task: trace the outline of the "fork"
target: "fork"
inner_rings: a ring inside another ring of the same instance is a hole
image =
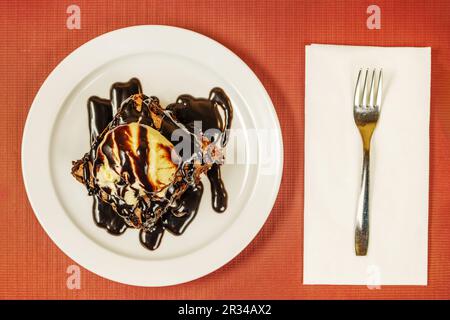
[[[366,69],[363,85],[361,87],[362,78],[361,80],[362,69],[360,69],[358,75],[357,81],[354,94],[354,106],[353,111],[355,123],[362,137],[363,151],[363,160],[361,189],[358,200],[355,230],[355,252],[357,256],[363,256],[367,255],[369,239],[369,188],[370,156],[371,139],[380,115],[380,111],[382,95],[382,69],[380,69],[376,88],[375,89],[376,75],[376,70],[373,70],[370,85],[368,83],[368,79],[369,69]]]

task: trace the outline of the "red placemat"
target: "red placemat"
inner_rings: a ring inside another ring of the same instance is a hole
[[[450,1],[376,1],[381,10],[381,30],[370,30],[366,28],[367,7],[374,3],[363,1],[177,1],[90,1],[1,1],[0,6],[0,90],[2,105],[0,109],[0,271],[0,298],[53,298],[76,299],[80,298],[169,299],[273,299],[424,298],[450,298],[450,182],[448,178],[450,139]],[[81,268],[81,287],[71,290],[67,288],[67,268],[75,263],[61,252],[48,237],[35,218],[26,196],[21,176],[20,155],[22,132],[29,108],[36,93],[48,74],[69,53],[87,41],[101,34],[116,29],[137,24],[166,24],[190,29],[204,34],[220,42],[238,54],[254,71],[264,84],[275,105],[281,125],[285,150],[284,175],[277,201],[265,226],[253,242],[235,259],[214,273],[186,284],[162,288],[145,288],[123,285],[104,279]],[[425,287],[384,286],[373,290],[363,286],[302,286],[303,207],[304,67],[304,46],[311,43],[396,46],[432,46],[432,82],[430,146],[429,265],[429,285]],[[81,11],[81,30],[66,28],[67,6],[77,4]]]

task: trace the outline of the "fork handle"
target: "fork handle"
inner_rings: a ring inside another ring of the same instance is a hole
[[[364,149],[364,154],[362,172],[361,191],[358,200],[357,212],[356,216],[355,237],[355,252],[357,256],[363,256],[367,255],[368,246],[369,238],[369,180],[370,158],[370,149]]]

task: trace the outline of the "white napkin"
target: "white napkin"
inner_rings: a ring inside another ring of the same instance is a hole
[[[356,284],[372,286],[385,285],[427,285],[428,207],[430,82],[431,48],[403,48],[312,45],[306,47],[305,118],[304,243],[304,284]],[[359,68],[383,68],[384,92],[380,118],[372,140],[371,158],[370,209],[370,234],[368,255],[364,257],[354,256],[354,231],[357,201],[360,189],[362,162],[362,145],[361,138],[353,120],[352,99]]]

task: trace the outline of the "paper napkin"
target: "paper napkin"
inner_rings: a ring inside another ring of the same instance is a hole
[[[431,48],[359,47],[353,46],[311,45],[306,47],[305,116],[305,138],[304,265],[303,284],[353,284],[373,286],[384,285],[427,285],[428,207],[430,83],[431,57]],[[370,235],[368,256],[355,256],[354,243],[354,233],[357,199],[360,191],[362,162],[362,141],[353,119],[353,94],[359,68],[383,68],[384,94],[380,118],[372,140],[370,176]]]

